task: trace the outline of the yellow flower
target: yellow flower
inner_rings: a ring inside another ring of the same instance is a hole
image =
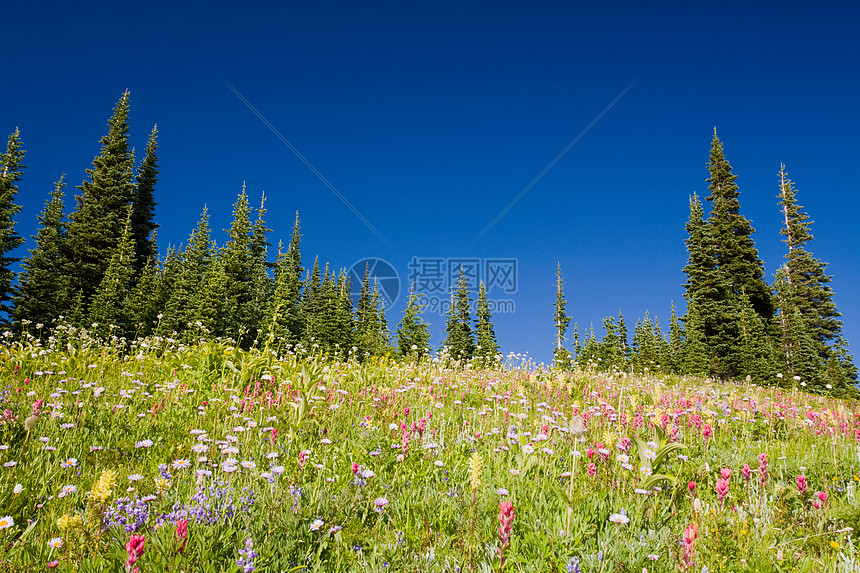
[[[170,483],[168,480],[159,477],[154,479],[157,493],[160,495],[167,491],[170,487]]]
[[[603,441],[604,445],[607,449],[611,449],[615,441],[615,437],[614,433],[606,430],[603,434]]]
[[[747,531],[746,529],[742,529],[741,531],[740,529],[740,534],[743,535],[744,535],[748,532]]]
[[[830,544],[831,547],[835,549],[837,549],[841,546],[840,545],[839,543],[835,541],[831,541]]]
[[[474,452],[471,457],[469,462],[470,478],[472,489],[476,489],[480,484],[480,476],[483,463],[482,464],[482,459],[478,452]]]
[[[90,492],[86,495],[91,499],[98,502],[103,503],[112,495],[112,490],[115,484],[117,472],[113,470],[104,470]]]
[[[65,529],[79,527],[82,525],[82,517],[78,514],[65,514],[57,521],[58,525],[61,529]]]

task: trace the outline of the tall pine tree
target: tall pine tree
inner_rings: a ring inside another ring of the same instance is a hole
[[[23,260],[13,313],[16,323],[27,319],[35,324],[42,324],[47,332],[55,319],[67,312],[69,305],[63,286],[58,284],[62,277],[66,231],[65,232],[63,189],[65,185],[62,177],[54,185],[54,189],[42,212],[38,217],[39,228],[35,237],[35,248],[30,250],[30,256]]]
[[[495,360],[499,347],[493,327],[491,313],[484,283],[481,281],[479,287],[478,298],[476,310],[476,348],[475,355],[483,357],[491,360]]]
[[[132,206],[131,227],[135,245],[135,257],[134,268],[137,275],[147,264],[157,256],[157,250],[154,240],[153,234],[158,227],[155,221],[155,208],[157,204],[155,200],[154,189],[158,180],[157,135],[157,126],[154,125],[145,149],[145,154],[138,169],[131,202]]]
[[[414,291],[414,283],[411,284],[409,296],[403,317],[399,323],[396,331],[397,345],[397,351],[400,356],[414,356],[418,359],[429,351],[430,334],[428,325],[423,321],[422,314],[424,306],[418,303],[419,296]]]
[[[452,357],[468,360],[474,356],[476,344],[471,326],[470,308],[471,304],[468,288],[468,284],[463,267],[461,266],[456,288],[452,288],[450,306],[447,314],[446,331],[447,335],[443,345]]]
[[[553,317],[555,328],[555,346],[553,352],[554,362],[555,366],[567,369],[570,365],[571,359],[570,353],[565,346],[565,334],[571,319],[566,313],[565,309],[566,303],[564,292],[564,282],[560,263],[557,263],[556,298]]]
[[[25,154],[20,138],[20,133],[17,128],[8,138],[6,151],[0,155],[0,312],[9,317],[12,309],[9,304],[14,293],[13,287],[14,273],[11,266],[21,259],[10,256],[11,252],[23,244],[24,240],[15,230],[15,217],[21,210],[21,206],[15,203],[15,198],[18,192],[17,182],[21,179],[22,171],[25,167],[22,162]]]
[[[133,179],[134,158],[128,143],[128,131],[129,93],[127,90],[119,100],[108,123],[108,132],[101,140],[101,152],[93,161],[93,168],[86,170],[89,177],[78,188],[82,194],[76,196],[77,206],[70,216],[68,227],[68,257],[65,272],[69,282],[69,294],[74,297],[79,293],[84,308],[88,308],[90,302],[102,280],[110,260],[110,253],[114,252],[123,232],[127,213],[127,208],[133,197],[135,187]]]

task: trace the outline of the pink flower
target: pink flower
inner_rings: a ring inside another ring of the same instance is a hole
[[[503,553],[509,544],[512,531],[512,522],[515,517],[513,506],[511,502],[504,501],[499,503],[500,511],[498,516],[499,526],[500,546],[497,550],[502,563],[505,557]]]
[[[586,449],[586,454],[589,459],[593,459],[595,452],[593,448],[590,447]]]
[[[808,487],[805,476],[801,475],[796,476],[796,483],[798,491],[802,494],[807,491]]]
[[[698,537],[699,533],[697,524],[691,522],[683,533],[683,546],[685,566],[687,567],[691,567],[694,554],[694,544]]]
[[[745,463],[742,469],[742,474],[744,478],[748,481],[750,480],[751,474],[751,469],[749,465]]]
[[[353,475],[357,475],[358,472],[360,468],[359,464],[355,462],[353,462],[351,467]]]
[[[768,474],[768,462],[766,453],[759,453],[759,479],[760,485],[764,486],[767,480]]]
[[[720,470],[721,476],[724,480],[729,480],[731,476],[731,469],[730,469],[726,467]]]
[[[703,428],[702,429],[703,440],[706,444],[707,443],[708,439],[712,437],[713,433],[712,428],[710,424],[704,424]]]
[[[176,524],[176,532],[177,540],[182,543],[178,551],[181,553],[183,552],[186,546],[188,533],[188,519],[179,519]]]
[[[716,487],[715,489],[719,496],[719,500],[722,502],[724,498],[729,492],[729,483],[727,479],[723,478],[719,478],[717,481]]]
[[[134,565],[144,553],[144,547],[146,539],[145,536],[139,535],[132,535],[126,545],[127,557],[125,564],[126,573],[132,573],[139,570]]]
[[[692,481],[689,481],[688,484],[688,488],[691,493],[694,491],[697,485],[696,482]]]
[[[593,477],[596,473],[596,465],[593,463],[589,463],[587,468],[587,472],[590,477]]]

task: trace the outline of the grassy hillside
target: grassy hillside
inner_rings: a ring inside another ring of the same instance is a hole
[[[5,571],[132,571],[434,571],[857,571],[853,529],[860,527],[858,492],[860,417],[857,404],[788,391],[673,377],[539,371],[529,364],[512,363],[492,368],[443,361],[343,363],[261,349],[243,351],[223,342],[184,347],[167,340],[146,340],[123,352],[71,331],[47,343],[10,342],[0,350],[2,381],[0,448],[0,558]]]

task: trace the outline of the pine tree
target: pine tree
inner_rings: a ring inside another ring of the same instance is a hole
[[[452,288],[450,306],[447,315],[446,329],[447,335],[443,345],[452,357],[467,360],[474,356],[475,348],[474,335],[471,328],[470,308],[471,304],[468,289],[468,283],[462,265],[456,289]]]
[[[495,362],[499,347],[492,322],[491,312],[489,306],[484,283],[480,281],[476,312],[476,348],[475,355],[483,357]]]
[[[41,323],[47,332],[53,321],[69,310],[69,302],[66,296],[66,290],[61,282],[66,234],[63,210],[64,206],[63,191],[65,184],[62,177],[54,185],[54,189],[42,212],[38,217],[39,229],[35,237],[35,248],[30,250],[30,256],[23,260],[13,313],[16,322],[28,320],[37,325]]]
[[[655,327],[646,309],[644,317],[637,322],[634,328],[634,332],[632,342],[632,353],[631,366],[637,371],[642,372],[648,370],[653,371],[659,363],[660,346],[657,335],[655,335]]]
[[[127,90],[118,102],[108,123],[109,132],[101,140],[101,152],[93,161],[93,168],[86,170],[90,180],[86,180],[78,188],[82,193],[76,196],[77,202],[76,209],[71,213],[68,228],[68,258],[65,270],[71,294],[80,292],[84,309],[88,306],[102,280],[110,260],[109,254],[114,251],[122,235],[127,213],[127,208],[133,197],[134,190],[133,173],[134,158],[128,144],[128,125],[129,93]]]
[[[264,218],[266,212],[264,195],[261,200],[261,204],[257,212],[258,216],[252,228],[249,244],[250,263],[250,274],[249,297],[245,308],[243,312],[248,330],[248,339],[251,341],[255,340],[265,323],[270,300],[275,286],[269,274],[270,265],[267,260],[267,254],[269,245],[267,235],[272,230],[267,228]]]
[[[774,352],[767,330],[766,324],[754,309],[751,302],[745,293],[741,293],[739,319],[739,341],[741,350],[739,360],[739,370],[738,375],[760,385],[773,384],[776,379],[775,359]]]
[[[95,333],[105,338],[110,335],[129,337],[133,335],[133,326],[127,300],[134,274],[134,238],[131,227],[131,209],[129,209],[125,228],[120,240],[111,256],[107,269],[90,306],[89,313],[89,321],[94,324],[93,328]]]
[[[315,334],[318,330],[318,324],[320,320],[321,306],[321,298],[322,284],[320,275],[319,260],[315,258],[313,266],[306,277],[302,289],[302,295],[300,305],[301,315],[303,318],[303,332],[301,341],[305,346],[310,348],[316,343],[315,338]]]
[[[665,364],[664,371],[672,372],[678,374],[684,372],[684,331],[676,312],[674,303],[671,304],[669,331],[668,358],[664,363]]]
[[[408,356],[423,357],[429,350],[430,334],[428,325],[421,319],[424,306],[417,303],[419,296],[414,293],[414,283],[411,284],[409,296],[403,317],[399,323],[396,332],[398,354],[403,357]]]
[[[159,335],[170,334],[171,330],[166,327],[161,329],[161,324],[164,320],[168,304],[176,289],[179,284],[181,274],[183,267],[183,262],[181,256],[175,247],[169,247],[164,260],[160,266],[160,270],[156,279],[154,302],[158,312],[156,316],[157,323],[153,327],[152,332],[158,332]]]
[[[683,372],[688,374],[709,376],[712,370],[713,355],[709,348],[704,319],[700,311],[698,299],[693,299],[688,305],[684,320],[684,326],[685,340],[683,358]]]
[[[356,308],[356,317],[354,343],[360,359],[366,355],[373,356],[383,356],[391,350],[390,341],[390,331],[384,313],[384,308],[378,288],[378,283],[375,279],[365,307],[361,313]]]
[[[704,219],[702,204],[694,192],[690,200],[690,216],[686,225],[688,237],[685,241],[689,255],[687,265],[683,268],[688,280],[684,283],[687,302],[687,313],[683,320],[687,334],[687,346],[692,342],[695,346],[694,352],[684,359],[687,373],[704,374],[728,377],[735,373],[737,358],[737,326],[735,308],[728,279],[718,266],[717,247],[713,238],[713,229]],[[691,308],[696,312],[696,326],[691,328]],[[700,370],[707,365],[709,370]]]
[[[130,322],[137,337],[144,337],[150,335],[154,330],[160,308],[156,305],[159,267],[157,259],[151,258],[141,271],[136,283],[129,295],[127,303]]]
[[[155,221],[155,208],[157,204],[154,197],[154,188],[158,180],[157,135],[157,126],[154,125],[145,149],[145,155],[138,169],[131,201],[132,207],[131,226],[135,244],[135,262],[134,267],[137,275],[152,260],[157,256],[157,251],[152,235],[159,226]]]
[[[214,257],[208,266],[201,282],[201,289],[197,299],[196,314],[198,319],[211,338],[224,337],[227,333],[224,326],[227,315],[227,298],[228,282],[222,257]]]
[[[801,312],[794,304],[791,287],[788,281],[788,271],[784,265],[777,271],[774,285],[779,312],[776,318],[780,334],[779,343],[780,366],[783,373],[789,376],[786,380],[798,375],[808,390],[823,393],[826,385],[824,378],[825,371],[822,359],[818,352],[816,341],[809,330]]]
[[[244,314],[251,300],[250,284],[253,276],[253,268],[250,247],[250,237],[251,227],[250,216],[251,210],[249,206],[244,184],[242,190],[233,208],[233,219],[230,227],[227,231],[229,238],[219,256],[223,258],[225,272],[227,279],[227,315],[225,319],[225,330],[228,337],[234,337],[241,344],[248,344],[247,334],[249,330],[249,324]]]
[[[566,301],[564,293],[564,283],[560,263],[557,264],[556,299],[554,307],[554,313],[553,317],[556,331],[555,342],[555,347],[553,353],[555,366],[568,369],[571,361],[570,353],[565,346],[565,334],[571,319],[565,312]]]
[[[275,272],[275,290],[271,299],[267,316],[267,331],[273,334],[279,339],[289,344],[297,344],[301,339],[303,328],[303,319],[301,311],[302,277],[304,270],[301,265],[300,243],[301,239],[299,217],[297,211],[290,243],[285,253],[279,252],[278,260]]]
[[[754,230],[749,220],[740,214],[739,190],[736,182],[737,176],[732,173],[731,167],[724,154],[722,143],[717,136],[715,128],[708,167],[710,174],[708,179],[710,194],[707,198],[712,204],[709,222],[716,251],[717,266],[721,274],[729,281],[730,293],[736,296],[743,292],[748,296],[755,310],[763,319],[768,320],[773,316],[773,308],[769,290],[763,279],[764,275],[764,267],[752,238]]]
[[[813,238],[809,228],[812,222],[796,201],[796,191],[792,182],[788,178],[783,164],[779,172],[780,184],[780,204],[786,226],[780,231],[788,248],[785,267],[790,304],[799,311],[812,337],[818,344],[817,350],[822,357],[826,355],[826,347],[841,334],[842,326],[839,313],[833,301],[833,293],[830,283],[833,277],[826,275],[826,263],[817,259],[805,247]]]
[[[17,182],[21,179],[22,171],[25,167],[22,162],[25,154],[20,137],[18,128],[9,136],[5,153],[0,154],[0,313],[11,315],[12,308],[7,303],[11,301],[14,293],[13,283],[15,274],[11,267],[21,259],[8,255],[24,243],[24,239],[15,230],[16,223],[14,218],[21,210],[21,206],[15,203],[15,198],[18,192]]]

